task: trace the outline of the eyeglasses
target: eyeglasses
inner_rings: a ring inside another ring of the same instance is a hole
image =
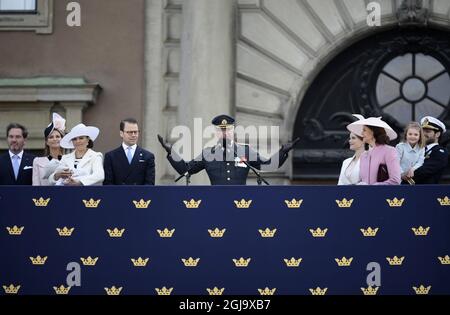
[[[123,132],[129,135],[137,134],[135,135],[139,134],[139,130],[135,131],[125,131]]]

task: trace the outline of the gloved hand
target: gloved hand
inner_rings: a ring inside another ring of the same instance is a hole
[[[158,134],[157,136],[159,141],[165,150],[170,156],[171,153],[171,147],[172,147],[169,143],[165,142],[163,138]]]
[[[292,150],[295,145],[296,145],[299,140],[300,142],[300,138],[296,138],[294,141],[286,143],[287,144],[283,144],[280,150],[283,151],[284,154],[286,154],[291,150]]]

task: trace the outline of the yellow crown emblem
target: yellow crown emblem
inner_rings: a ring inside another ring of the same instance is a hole
[[[194,199],[188,200],[190,201],[183,200],[183,204],[184,203],[186,208],[199,208],[201,201],[201,200],[196,201]]]
[[[107,295],[120,295],[121,291],[122,291],[123,287],[118,287],[118,288],[114,286],[113,286],[110,288],[104,287],[105,291],[106,291]]]
[[[212,238],[219,238],[223,237],[224,234],[226,230],[225,228],[221,230],[218,228],[213,229],[215,230],[208,229],[208,232]]]
[[[284,261],[287,267],[299,267],[300,264],[302,260],[302,258],[295,259],[293,256],[291,259],[289,259],[285,258]]]
[[[58,287],[54,286],[53,289],[54,289],[56,294],[59,295],[67,295],[69,292],[71,288],[70,286],[66,287],[65,287],[62,285],[61,285]]]
[[[169,230],[168,228],[164,228],[164,230],[161,230],[157,229],[157,231],[160,237],[163,238],[170,238],[172,237],[174,232],[175,232],[175,229]]]
[[[353,260],[353,257],[350,257],[348,260],[345,256],[340,259],[336,258],[335,259],[335,260],[339,267],[345,267],[350,266]]]
[[[263,289],[258,289],[258,291],[260,294],[261,295],[274,295],[274,294],[276,290],[276,288],[270,289],[267,287]]]
[[[396,196],[395,198],[391,200],[392,199],[386,199],[386,200],[390,207],[401,207],[405,199],[405,198],[398,199]]]
[[[424,285],[420,285],[420,287],[416,288],[418,287],[413,287],[414,290],[417,295],[427,295],[429,292],[431,288],[431,286],[425,287]]]
[[[210,296],[211,295],[222,295],[225,289],[226,288],[222,288],[220,289],[216,287],[215,287],[212,289],[208,288],[206,289]]]
[[[325,237],[328,230],[328,228],[322,229],[319,227],[317,229],[313,230],[314,229],[309,229],[309,230],[313,237]]]
[[[251,258],[245,259],[242,257],[238,259],[233,259],[233,261],[236,267],[247,267],[249,264],[251,260]]]
[[[125,230],[124,228],[120,229],[120,231],[117,227],[112,230],[111,229],[107,229],[107,231],[110,237],[122,237],[123,234]]]
[[[151,202],[151,200],[144,201],[143,199],[138,200],[140,201],[133,200],[133,202],[135,206],[135,208],[142,209],[147,209],[149,205]]]
[[[320,289],[322,288],[318,287],[314,289],[309,289],[309,291],[310,291],[312,295],[325,295],[327,291],[328,288]]]
[[[8,285],[10,286],[3,285],[3,288],[6,294],[17,294],[21,286],[19,285],[15,286],[12,284]]]
[[[421,226],[420,226],[417,228],[412,227],[412,230],[416,236],[426,236],[428,233],[430,229],[430,227],[427,227],[425,228]]]
[[[62,227],[64,228],[56,228],[57,231],[59,235],[60,236],[64,237],[71,236],[73,231],[74,231],[74,230],[73,226],[72,228]]]
[[[7,231],[8,231],[9,235],[21,235],[24,228],[24,226],[20,227],[16,226],[15,224],[12,228],[10,227],[6,227]]]
[[[373,229],[370,227],[369,227],[366,229],[361,228],[360,230],[362,233],[364,237],[375,237],[379,229],[378,227],[374,229]]]
[[[241,201],[235,200],[234,201],[236,208],[249,208],[252,202],[252,200],[249,200],[247,201],[243,199],[239,200]]]
[[[351,207],[352,203],[353,203],[354,199],[346,200],[348,199],[344,198],[341,200],[335,200],[338,206],[338,207],[343,208],[347,208]]]
[[[145,267],[147,264],[149,260],[149,258],[142,259],[144,258],[141,257],[136,258],[138,259],[131,258],[131,260],[134,266],[137,267]]]
[[[299,208],[301,205],[303,201],[303,199],[296,200],[294,197],[291,201],[287,200],[285,200],[286,206],[289,208]]]
[[[376,295],[379,288],[380,287],[376,287],[368,286],[368,288],[365,288],[361,287],[361,289],[364,295]]]
[[[42,257],[38,255],[37,257],[29,257],[33,265],[44,265],[48,257],[49,256]]]
[[[92,198],[88,199],[90,200],[84,200],[84,199],[82,200],[86,208],[97,208],[101,201],[101,199],[95,200]]]
[[[33,198],[32,200],[34,203],[36,207],[46,207],[51,199],[49,198],[45,199],[42,197],[41,197],[38,199]]]
[[[438,258],[442,265],[443,264],[445,265],[450,264],[450,259],[449,255],[447,255],[443,257],[438,257]]]
[[[156,291],[158,295],[171,295],[172,291],[173,291],[173,287],[171,288],[167,288],[164,286],[163,288],[159,289],[160,288],[155,288]]]
[[[396,256],[392,257],[394,258],[386,257],[386,258],[389,264],[390,265],[394,266],[398,266],[402,265],[403,262],[405,258],[405,256],[400,257],[400,258]]]
[[[93,258],[90,256],[89,256],[86,258],[81,257],[80,260],[82,261],[83,265],[90,266],[95,266],[97,261],[98,261],[98,257]]]
[[[186,267],[196,267],[200,259],[201,258],[192,259],[194,258],[190,257],[187,259],[181,259],[183,263]]]
[[[260,229],[258,230],[262,237],[265,238],[270,238],[274,237],[275,234],[277,230],[276,228],[272,230],[271,230],[268,228],[267,228],[264,230]]]
[[[448,196],[443,197],[445,198],[437,198],[437,199],[441,206],[450,206],[450,200]]]

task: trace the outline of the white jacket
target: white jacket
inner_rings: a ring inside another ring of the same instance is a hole
[[[76,169],[79,172],[85,174],[76,178],[78,180],[85,186],[96,185],[102,185],[105,176],[103,166],[103,158],[102,153],[98,152],[88,149],[78,165]],[[60,167],[54,172],[49,176],[49,181],[50,185],[55,185],[57,181],[54,178],[55,173],[59,171],[63,168],[67,168],[71,170],[75,170],[74,161],[75,163],[75,152],[62,156]]]
[[[359,158],[354,167],[349,175],[347,171],[347,170],[350,165],[350,164],[354,158],[354,156],[352,157],[347,159],[343,161],[341,169],[339,178],[338,185],[353,185],[357,184],[360,180],[359,176],[360,172],[360,160]]]

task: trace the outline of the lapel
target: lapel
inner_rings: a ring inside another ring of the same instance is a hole
[[[130,165],[128,162],[128,159],[126,158],[125,153],[122,147],[122,151],[124,152],[125,160],[125,161],[128,166],[125,178],[124,177],[125,181],[131,174],[133,170],[137,165],[138,161],[140,160],[141,150],[139,146],[137,146],[133,157]]]
[[[88,149],[88,150],[80,161],[80,162],[77,167],[81,169],[82,168],[87,164],[91,162],[91,157],[94,156],[94,152],[90,149]],[[75,158],[75,152],[76,151],[72,152],[70,159],[71,161],[71,165],[74,166]]]
[[[13,169],[12,164],[11,157],[10,159],[9,151],[7,151],[7,152],[4,156],[4,162],[6,167],[8,168],[10,177],[12,181],[16,181],[15,178]]]

